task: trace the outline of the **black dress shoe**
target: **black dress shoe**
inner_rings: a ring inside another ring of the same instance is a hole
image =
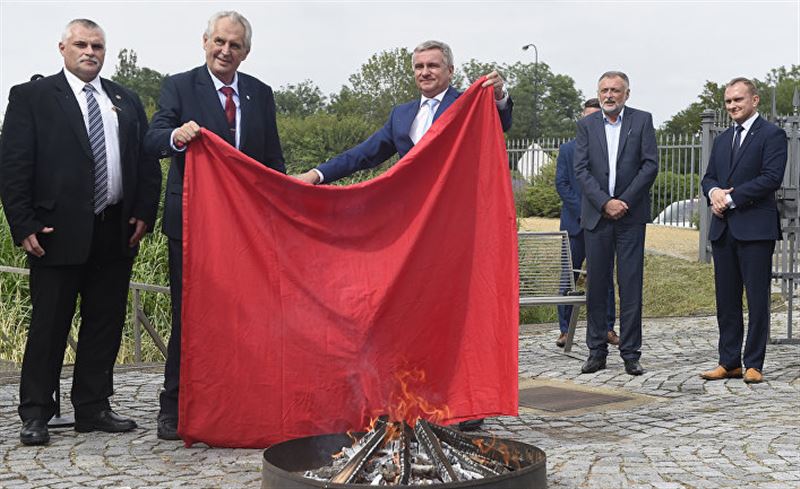
[[[180,438],[177,433],[177,426],[178,422],[177,418],[173,416],[159,415],[157,422],[157,438],[164,440],[179,440]]]
[[[638,360],[624,360],[625,370],[627,374],[635,376],[641,375],[645,372],[643,368]]]
[[[24,422],[23,426],[20,433],[20,441],[25,445],[31,446],[36,445],[44,445],[50,442],[50,438],[46,420],[32,419]]]
[[[88,417],[84,417],[76,416],[75,425],[75,431],[80,432],[90,432],[95,431],[112,432],[126,432],[137,428],[137,424],[133,420],[121,417],[112,410],[107,409]]]
[[[482,427],[484,420],[483,418],[479,419],[476,419],[464,421],[458,423],[458,429],[461,431],[474,431],[479,429]]]
[[[580,371],[585,374],[592,373],[602,370],[606,368],[606,357],[594,356],[590,356],[582,366]]]

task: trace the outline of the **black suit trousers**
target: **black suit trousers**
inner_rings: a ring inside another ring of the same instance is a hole
[[[619,327],[619,349],[622,358],[626,360],[638,360],[641,354],[642,332],[642,300],[645,224],[631,223],[624,219],[613,221],[602,217],[593,230],[584,230],[587,262],[587,344],[591,356],[606,357],[608,352],[607,339],[607,313],[608,283],[613,280],[611,273],[616,256],[617,276],[620,304]]]
[[[55,413],[54,392],[59,381],[68,336],[78,297],[80,296],[80,321],[71,395],[71,400],[77,417],[90,416],[101,410],[110,408],[108,398],[113,394],[113,368],[119,349],[126,310],[128,289],[134,258],[124,255],[120,246],[120,230],[121,206],[117,205],[95,218],[90,255],[86,263],[78,265],[44,266],[30,258],[30,286],[32,313],[21,373],[19,414],[22,420],[38,419],[49,420]]]
[[[740,241],[735,239],[727,226],[720,239],[712,242],[719,337],[719,364],[729,369],[740,367],[743,359],[745,368],[754,368],[762,370],[769,332],[769,317],[770,287],[772,260],[775,244],[774,240]],[[748,327],[743,356],[741,351],[744,336],[743,305],[742,301],[743,291],[746,292],[748,307]]]
[[[178,418],[178,399],[180,376],[181,328],[182,278],[182,240],[170,238],[168,242],[168,250],[171,298],[172,302],[172,324],[168,346],[168,352],[165,367],[164,389],[160,395],[160,415]]]

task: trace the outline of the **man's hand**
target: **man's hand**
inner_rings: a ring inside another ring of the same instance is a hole
[[[129,240],[129,247],[133,248],[137,245],[147,231],[147,224],[143,221],[134,217],[131,217],[128,222],[132,225],[135,225],[135,229],[133,234]]]
[[[627,213],[628,209],[628,205],[624,201],[617,199],[611,198],[603,207],[603,212],[604,216],[608,218],[613,220],[617,220],[623,217]]]
[[[301,181],[309,184],[314,185],[318,184],[320,179],[316,171],[310,170],[302,174],[293,175],[293,177]]]
[[[486,79],[482,85],[483,87],[494,86],[494,95],[496,100],[501,100],[505,96],[504,81],[500,75],[497,71],[493,71],[486,75]]]
[[[733,191],[732,187],[728,189],[723,189],[719,188],[712,191],[710,195],[710,198],[712,206],[712,212],[718,217],[722,218],[725,212],[729,208],[728,195]]]
[[[22,247],[26,250],[25,251],[37,257],[41,257],[45,255],[45,251],[39,243],[36,234],[38,233],[33,233],[24,239],[22,243]],[[54,231],[54,228],[49,227],[45,227],[38,232],[48,234]]]
[[[188,143],[197,138],[200,134],[200,127],[195,121],[189,121],[178,128],[173,134],[173,145],[178,148],[188,145]]]

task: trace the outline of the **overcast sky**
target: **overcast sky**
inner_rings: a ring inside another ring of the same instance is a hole
[[[627,72],[631,80],[630,105],[652,112],[657,126],[695,100],[706,80],[724,82],[737,75],[762,78],[771,68],[800,63],[800,0],[770,1],[726,1],[496,2],[390,2],[230,1],[226,2],[62,1],[0,1],[0,112],[5,112],[9,89],[35,73],[52,74],[64,67],[57,47],[64,25],[73,18],[86,17],[98,22],[106,31],[108,51],[103,76],[112,76],[120,48],[135,49],[139,64],[171,75],[204,63],[201,39],[208,18],[218,10],[237,9],[250,20],[254,30],[252,52],[239,68],[276,88],[310,78],[327,94],[338,91],[372,54],[397,47],[411,48],[425,39],[440,39],[452,45],[457,65],[471,58],[502,63],[534,62],[534,50],[522,51],[521,46],[533,42],[538,48],[539,60],[548,63],[554,72],[571,76],[585,96],[594,95],[598,75],[613,68]]]

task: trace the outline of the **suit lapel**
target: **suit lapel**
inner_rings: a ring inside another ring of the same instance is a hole
[[[634,112],[631,108],[626,108],[626,112],[623,116],[622,124],[618,146],[617,155],[617,161],[615,164],[619,162],[624,150],[625,145],[627,141],[628,134],[630,133],[632,124],[632,119]]]
[[[444,96],[440,105],[437,109],[434,115],[433,122],[435,122],[449,107],[458,97],[458,93],[453,87],[449,87]],[[416,117],[416,111],[415,114]]]
[[[88,135],[84,119],[77,100],[62,71],[56,78],[54,85],[55,90],[54,94],[69,123],[79,141],[87,156],[93,160],[94,158],[89,142]]]
[[[743,141],[740,141],[740,146],[737,152],[735,161],[731,162],[730,173],[728,174],[732,175],[736,167],[741,160],[743,155],[750,143],[756,135],[762,124],[762,119],[759,115],[754,121],[746,135]],[[730,151],[732,151],[732,141],[728,146]]]
[[[234,146],[235,142],[232,139],[223,108],[216,91],[210,75],[206,66],[202,66],[198,68],[199,73],[196,79],[196,84],[195,88],[198,101],[205,116],[202,120],[207,121],[207,128]]]
[[[239,138],[239,147],[243,152],[245,147],[246,148],[248,129],[254,127],[252,119],[253,115],[253,112],[250,105],[252,101],[251,99],[252,95],[249,84],[245,78],[239,74],[238,79],[238,90],[240,114],[240,123],[239,127],[240,133]]]
[[[608,162],[608,150],[606,137],[605,130],[605,125],[603,117],[601,112],[597,112],[590,124],[592,131],[597,138],[603,150],[602,152],[602,156],[605,161]]]
[[[134,130],[133,126],[135,118],[134,107],[119,87],[101,78],[101,83],[106,93],[114,106],[118,121],[118,134],[120,149],[119,147],[121,161],[124,165],[124,157],[129,141],[129,137]]]

